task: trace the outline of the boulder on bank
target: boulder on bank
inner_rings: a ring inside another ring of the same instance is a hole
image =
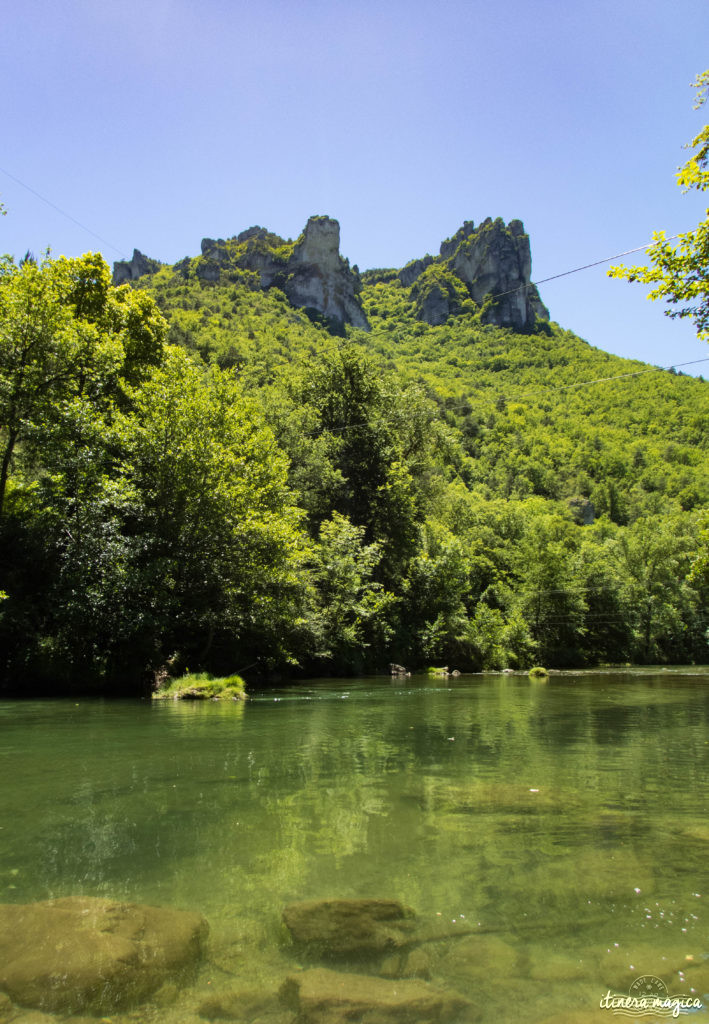
[[[303,1024],[406,1024],[413,1021],[417,1024],[444,1024],[466,1011],[466,1019],[471,1020],[471,1003],[458,993],[437,990],[421,980],[391,981],[368,976],[337,972],[323,968],[316,968],[289,976],[280,988],[281,1001],[297,1014],[297,1020]]]
[[[199,961],[208,929],[205,921],[198,913],[84,897],[71,897],[30,904],[0,905],[0,987],[15,1003],[44,1010],[74,1013],[83,1011],[105,1013],[123,1005],[141,1001],[157,991],[170,975],[186,971]]]
[[[290,904],[283,910],[283,920],[296,943],[321,956],[344,956],[350,954],[376,955],[396,949],[410,941],[413,924],[414,912],[397,901],[389,899],[333,899],[305,901]]]

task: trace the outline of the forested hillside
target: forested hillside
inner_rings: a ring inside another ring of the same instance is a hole
[[[171,268],[152,262],[117,288],[99,257],[4,266],[0,284],[2,335],[2,417],[0,670],[7,686],[61,690],[80,683],[136,691],[159,673],[201,669],[266,677],[272,672],[345,673],[443,665],[461,669],[707,661],[709,496],[706,438],[709,393],[706,382],[607,355],[546,319],[538,296],[527,301],[523,334],[501,324],[493,291],[482,300],[459,268],[481,238],[519,247],[523,230],[487,223],[452,240],[413,274],[395,270],[359,272],[341,260],[330,267],[349,288],[327,314],[306,303],[314,288],[307,236],[292,244],[268,233],[213,246]],[[426,316],[432,287],[448,313]],[[265,287],[264,267],[276,269]]]

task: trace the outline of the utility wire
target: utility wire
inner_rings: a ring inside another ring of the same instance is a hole
[[[651,367],[647,370],[637,370],[630,374],[619,374],[615,377],[598,377],[594,380],[590,381],[580,381],[576,384],[561,384],[553,389],[555,391],[565,391],[571,387],[585,387],[586,384],[603,384],[609,381],[617,381],[621,380],[625,377],[639,377],[643,374],[650,374],[665,370],[675,370],[679,367],[693,367],[700,362],[709,362],[709,358],[702,359],[692,359],[688,362],[673,362],[672,367]]]
[[[92,230],[32,188],[5,169],[0,166],[0,171],[8,177],[66,218],[120,255],[123,259],[127,258],[125,253],[106,239]]]
[[[125,259],[126,254],[112,243],[92,230],[5,169],[0,167],[1,172],[66,218],[91,235],[108,246]],[[555,387],[554,390],[561,390],[638,376],[646,373],[673,369],[684,366],[707,362],[709,359],[701,359],[663,367],[651,367],[647,369],[619,375]],[[637,252],[645,251],[656,242],[650,242],[645,244],[573,269],[530,283],[536,286],[612,261]],[[528,285],[520,284],[513,289],[500,293],[496,293],[491,297],[498,298],[510,294]],[[332,430],[357,429],[359,425],[353,424]],[[447,406],[447,412],[464,407],[468,402],[460,406]],[[677,234],[662,241],[673,241],[681,236]]]
[[[530,398],[543,398],[550,397],[553,392],[575,388],[579,388],[599,383],[612,382],[618,380],[637,377],[648,373],[669,371],[689,365],[695,365],[701,363],[709,362],[709,356],[702,359],[673,364],[662,367],[652,366],[645,369],[603,378],[599,378],[556,386],[540,384],[536,387],[541,390],[530,390],[510,396],[511,401]],[[467,410],[472,413],[475,396],[475,392],[471,392],[470,397],[459,403],[452,405],[441,404],[440,408],[445,412],[449,412]],[[542,387],[548,390],[541,391]]]
[[[649,367],[645,369],[624,374],[573,383],[555,387],[540,384],[539,388],[550,388],[545,391],[527,391],[511,397],[510,401],[517,401],[527,398],[549,397],[551,392],[577,388],[624,379],[637,377],[648,373],[669,371],[685,366],[709,362],[709,357],[705,358],[662,367]],[[383,423],[390,423],[388,419],[381,417],[366,423],[356,424],[349,424],[324,428],[325,432],[332,434],[346,433],[352,430],[358,430],[369,429]],[[471,393],[469,398],[453,405],[446,405],[442,403],[438,405],[439,411],[450,412],[467,410],[471,413],[474,409],[475,393]],[[437,399],[430,399],[437,404]]]
[[[601,265],[634,253],[645,251],[657,242],[653,241],[646,244],[594,262],[569,270],[551,276],[528,284],[521,283],[513,288],[501,293],[494,293],[491,297],[495,299],[511,294],[517,291],[521,288],[525,288],[542,284]],[[681,238],[680,233],[662,240],[666,242]]]

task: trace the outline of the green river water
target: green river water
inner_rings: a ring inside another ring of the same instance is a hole
[[[618,1020],[598,1003],[610,987],[622,993],[638,975],[662,975],[671,993],[709,994],[709,669],[554,674],[547,683],[500,675],[437,679],[320,681],[254,694],[246,704],[70,701],[0,702],[0,903],[22,903],[80,894],[200,911],[211,925],[207,959],[189,985],[139,1008],[103,1019],[196,1024],[205,995],[247,986],[273,991],[303,962],[281,924],[282,907],[295,900],[381,896],[400,900],[428,920],[461,924],[479,934],[472,940],[431,943],[418,967],[435,987],[457,989],[474,1003],[483,1022]],[[20,1010],[18,1024],[58,1019]],[[706,1009],[680,1019],[709,1021]],[[361,970],[358,964],[337,964],[337,970]]]

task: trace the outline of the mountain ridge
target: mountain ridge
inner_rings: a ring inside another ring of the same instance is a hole
[[[531,248],[521,220],[513,219],[506,225],[501,218],[487,218],[476,228],[473,221],[465,221],[455,234],[441,243],[439,256],[412,260],[396,272],[403,287],[413,287],[417,318],[433,326],[444,324],[449,317],[481,310],[483,322],[531,334],[549,320],[549,314],[531,280]],[[337,331],[347,324],[369,331],[369,325],[361,303],[362,279],[358,269],[339,253],[340,225],[333,217],[311,215],[301,236],[294,242],[257,225],[227,239],[202,238],[200,256],[178,261],[172,268],[187,278],[193,273],[202,282],[213,284],[239,279],[263,290],[279,286],[294,307],[303,308],[322,318]],[[132,260],[114,262],[113,284],[117,286],[156,272],[163,265],[134,249]]]

